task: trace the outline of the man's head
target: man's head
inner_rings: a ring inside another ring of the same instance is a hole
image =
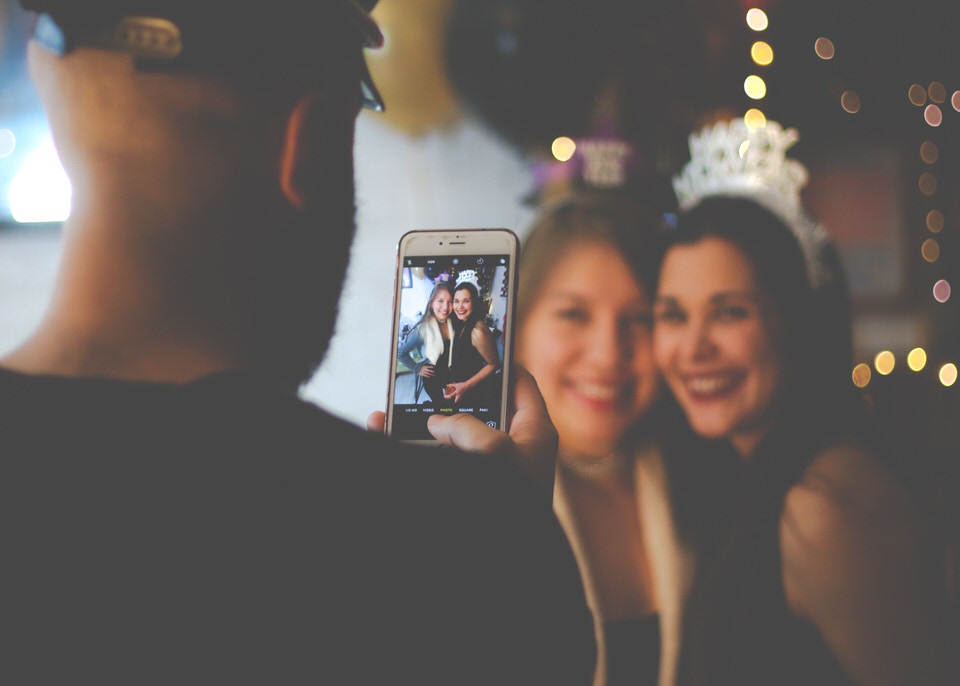
[[[383,40],[366,11],[355,0],[272,0],[267,7],[225,0],[21,0],[24,7],[38,12],[31,53],[31,70],[45,104],[57,145],[74,186],[74,209],[68,227],[75,234],[111,234],[93,258],[110,265],[102,247],[109,246],[112,264],[140,261],[144,267],[130,270],[147,298],[163,301],[153,325],[166,330],[182,326],[194,338],[230,331],[234,357],[293,385],[305,381],[320,362],[332,331],[354,226],[353,125],[360,106],[376,99],[363,59],[363,48]]]
[[[356,46],[381,47],[384,37],[368,13],[379,0],[274,0],[267,4],[229,0],[91,0],[83,3],[72,0],[21,0],[22,7],[37,13],[34,38],[61,55],[81,45],[132,53],[140,70],[200,72],[224,71],[265,72],[324,69],[343,61],[345,52]],[[382,102],[364,66],[361,83],[365,106],[382,110]]]

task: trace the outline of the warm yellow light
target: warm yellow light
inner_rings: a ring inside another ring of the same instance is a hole
[[[927,360],[927,354],[923,348],[918,347],[911,350],[907,356],[907,364],[910,369],[915,372],[919,372],[925,367]]]
[[[940,233],[944,226],[944,218],[942,212],[936,209],[932,209],[927,213],[926,220],[927,229],[933,233]]]
[[[553,155],[558,161],[565,162],[572,158],[576,149],[576,143],[569,137],[562,136],[555,139],[551,146],[551,151]]]
[[[766,118],[764,114],[761,110],[754,108],[750,108],[744,115],[743,119],[748,128],[753,129],[763,128],[766,124]]]
[[[881,351],[874,357],[874,366],[877,372],[883,375],[887,375],[891,373],[895,366],[895,355],[890,351]]]
[[[749,75],[744,81],[744,90],[747,96],[755,100],[762,99],[766,93],[766,85],[762,78],[756,75]]]
[[[772,63],[774,56],[772,48],[769,44],[763,41],[757,41],[752,44],[750,52],[751,57],[756,64],[762,66],[767,66]]]
[[[852,379],[854,384],[859,388],[865,387],[869,384],[872,375],[871,368],[865,363],[860,363],[855,366],[852,373]]]
[[[957,366],[953,363],[946,363],[939,369],[939,379],[942,384],[943,385],[948,387],[953,385],[957,380],[958,373]]]
[[[746,13],[745,17],[748,27],[755,31],[762,31],[768,28],[769,22],[768,18],[765,12],[758,8],[751,8]]]

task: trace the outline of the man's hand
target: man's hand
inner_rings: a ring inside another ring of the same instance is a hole
[[[548,415],[544,401],[534,378],[523,367],[514,364],[513,414],[508,434],[490,427],[467,413],[446,416],[434,415],[429,418],[427,426],[432,435],[442,443],[465,451],[487,453],[501,451],[514,455],[518,465],[530,474],[547,488],[552,497],[558,445],[557,433]],[[368,415],[367,430],[383,433],[385,425],[385,414],[378,411]]]

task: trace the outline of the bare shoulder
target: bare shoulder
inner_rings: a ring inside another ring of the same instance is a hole
[[[834,445],[823,451],[809,465],[800,482],[787,492],[780,527],[781,550],[788,596],[797,609],[807,605],[812,593],[826,597],[839,593],[865,575],[875,578],[877,567],[890,569],[901,556],[914,556],[922,539],[923,527],[917,504],[910,493],[881,462],[861,446],[851,443]]]
[[[789,490],[781,517],[780,538],[784,591],[793,614],[815,626],[835,656],[858,684],[937,684],[958,683],[953,676],[955,648],[950,644],[942,557],[935,534],[915,497],[871,453],[856,445],[836,445],[816,456],[799,482]]]
[[[786,512],[806,513],[810,511],[846,520],[850,517],[853,524],[858,519],[873,520],[878,517],[905,515],[913,503],[908,491],[889,469],[864,447],[851,441],[830,446],[818,454],[807,468],[800,482],[787,493]]]
[[[493,333],[483,320],[477,320],[474,325],[471,331],[471,336],[473,339],[482,338],[493,338]]]

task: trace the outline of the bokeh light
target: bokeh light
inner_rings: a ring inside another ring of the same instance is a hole
[[[933,127],[939,127],[942,122],[942,111],[937,105],[931,104],[924,109],[924,119],[927,124]]]
[[[942,83],[935,81],[930,83],[927,89],[927,92],[931,101],[939,104],[944,102],[946,98],[946,90]]]
[[[924,260],[931,263],[936,262],[940,255],[940,247],[936,239],[928,238],[923,243],[921,247],[921,254]]]
[[[921,144],[920,151],[920,156],[923,161],[928,164],[934,164],[938,158],[938,149],[935,143],[931,141],[926,141]]]
[[[925,196],[931,196],[935,194],[937,189],[937,181],[935,175],[929,172],[925,172],[920,175],[918,182],[919,189]]]
[[[867,386],[871,380],[872,372],[870,366],[865,363],[859,363],[854,368],[852,374],[853,383],[859,388],[863,388]]]
[[[908,90],[908,97],[911,103],[917,106],[923,106],[927,101],[927,96],[926,89],[919,84],[912,84]]]
[[[960,112],[960,90],[954,92],[951,98],[951,103],[953,107],[956,111]]]
[[[816,39],[814,47],[815,52],[820,59],[829,60],[833,58],[835,54],[835,47],[833,43],[829,38],[821,37]]]
[[[756,64],[762,66],[769,66],[773,61],[774,56],[772,48],[769,44],[763,41],[757,41],[752,44],[750,51],[751,57]]]
[[[911,350],[908,354],[906,359],[908,367],[915,372],[919,372],[925,368],[927,360],[927,355],[925,349],[918,347]]]
[[[743,117],[744,121],[748,128],[753,129],[761,128],[766,125],[766,116],[760,109],[752,108],[747,110]]]
[[[747,96],[755,100],[764,98],[766,94],[766,85],[763,79],[756,75],[748,75],[744,81],[744,90]]]
[[[576,143],[569,137],[562,136],[557,138],[552,142],[551,151],[555,159],[562,162],[565,162],[572,158],[576,149]]]
[[[948,281],[941,279],[935,283],[932,290],[934,299],[941,303],[944,303],[948,301],[951,295],[951,287]]]
[[[769,20],[765,12],[758,8],[751,8],[746,12],[745,19],[748,27],[755,31],[762,31],[769,27]]]
[[[958,374],[957,366],[953,363],[947,363],[940,367],[938,376],[942,385],[949,387],[956,383]]]
[[[841,106],[847,113],[854,114],[860,111],[861,104],[859,95],[853,91],[847,90],[841,95],[840,102]]]
[[[877,372],[883,375],[887,375],[891,373],[895,366],[895,356],[890,350],[878,352],[874,359],[874,366]]]
[[[931,209],[926,216],[926,225],[929,231],[933,233],[940,233],[944,226],[944,218],[942,212],[936,209]]]

